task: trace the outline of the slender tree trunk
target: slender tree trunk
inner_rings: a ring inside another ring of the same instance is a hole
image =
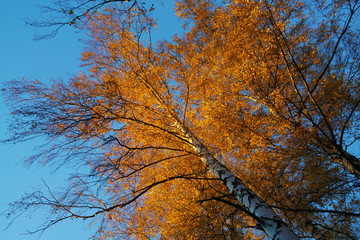
[[[333,146],[330,146],[326,145],[328,146],[323,146],[324,150],[325,151],[329,154],[333,162],[340,164],[347,171],[352,174],[356,177],[360,179],[360,161],[358,158],[344,150],[339,147],[339,149],[338,149]]]
[[[252,191],[238,178],[227,168],[219,162],[193,134],[182,125],[176,124],[177,128],[181,131],[188,142],[190,142],[194,150],[199,154],[201,159],[206,165],[208,171],[221,180],[229,190],[246,209],[253,214],[255,219],[270,239],[283,240],[288,240],[299,239],[281,218],[258,196]]]
[[[320,138],[313,136],[310,140],[312,144],[321,149],[331,157],[331,161],[335,163],[340,164],[343,168],[345,170],[350,173],[357,178],[360,179],[360,159],[351,154],[346,151],[340,146],[330,142],[329,140],[324,138]],[[294,130],[297,128],[302,127],[306,131],[308,130],[303,127],[304,126],[300,126],[295,123],[290,121],[277,111],[278,110],[274,107],[264,99],[259,96],[258,95],[259,99],[253,98],[249,98],[258,102],[267,108],[268,108],[270,113],[274,116],[282,120],[286,121],[290,123],[290,127]],[[312,135],[309,133],[310,137]]]
[[[199,154],[201,159],[206,166],[208,171],[216,177],[220,179],[228,189],[244,207],[248,211],[251,213],[254,218],[264,231],[269,238],[275,240],[297,240],[299,239],[281,218],[275,213],[273,209],[266,204],[263,200],[252,191],[238,178],[226,167],[219,162],[208,150],[183,124],[179,119],[174,111],[163,101],[161,97],[153,87],[152,85],[145,81],[143,82],[151,91],[161,105],[163,105],[170,115],[174,120],[174,126],[182,133],[182,137],[188,142],[189,142],[195,151]]]

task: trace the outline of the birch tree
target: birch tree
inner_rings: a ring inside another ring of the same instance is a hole
[[[358,30],[354,24],[359,6],[357,1],[231,1],[225,2],[184,0],[176,2],[176,13],[188,23],[183,34],[174,36],[172,41],[151,42],[151,32],[156,26],[152,7],[137,2],[109,1],[84,1],[85,12],[81,15],[81,4],[62,11],[73,20],[64,23],[82,23],[91,37],[82,57],[87,70],[66,82],[54,81],[50,86],[37,81],[19,80],[9,82],[5,92],[12,108],[13,122],[10,128],[13,134],[10,140],[15,142],[38,136],[46,136],[50,144],[28,161],[40,159],[61,164],[72,161],[91,170],[87,175],[75,174],[69,181],[69,188],[63,192],[35,192],[14,203],[9,213],[45,206],[49,207],[51,216],[40,231],[69,218],[92,219],[99,229],[93,238],[130,237],[138,239],[162,238],[167,239],[295,239],[301,238],[330,239],[356,239],[359,210],[358,190],[359,186],[359,159],[346,148],[358,141],[359,67]]]

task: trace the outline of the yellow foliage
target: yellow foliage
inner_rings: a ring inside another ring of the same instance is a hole
[[[316,208],[348,212],[359,211],[358,190],[359,166],[347,149],[352,140],[357,141],[359,125],[359,50],[353,40],[341,36],[358,36],[357,31],[335,25],[334,20],[350,21],[353,13],[345,11],[346,1],[254,1],[242,0],[226,2],[181,0],[176,2],[177,15],[191,22],[183,36],[175,36],[171,42],[159,42],[157,47],[136,37],[139,26],[151,28],[154,20],[136,11],[125,12],[113,7],[92,16],[87,26],[92,39],[89,47],[82,55],[83,63],[90,68],[88,75],[80,74],[67,84],[60,82],[45,90],[32,91],[38,83],[27,85],[25,92],[49,104],[54,110],[45,109],[48,119],[41,130],[50,136],[60,137],[86,145],[91,142],[95,156],[87,163],[105,184],[104,199],[92,197],[91,203],[104,207],[101,223],[105,226],[98,234],[103,239],[125,236],[136,239],[265,239],[264,234],[255,227],[256,222],[228,192],[223,183],[211,176],[184,133],[176,126],[181,124],[199,140],[213,156],[234,173],[270,206],[303,238],[311,237],[311,226],[318,226],[327,239],[340,239],[356,235],[350,229],[356,221],[354,216],[316,212]],[[322,20],[315,19],[320,11],[326,11]],[[88,196],[80,191],[79,198]],[[117,206],[108,211],[107,206]]]

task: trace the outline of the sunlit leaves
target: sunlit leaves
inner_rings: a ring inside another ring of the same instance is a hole
[[[221,182],[210,175],[184,132],[185,127],[205,146],[209,152],[234,173],[269,205],[302,237],[313,237],[315,228],[328,239],[356,238],[356,231],[352,228],[359,221],[349,212],[359,212],[358,194],[360,166],[359,159],[348,151],[348,147],[358,141],[359,119],[359,70],[358,27],[354,25],[359,4],[355,1],[198,1],[184,0],[176,3],[177,14],[188,21],[186,31],[171,41],[151,42],[151,31],[156,25],[155,20],[139,8],[127,11],[120,7],[110,6],[92,15],[86,26],[90,39],[81,59],[89,72],[74,77],[68,82],[55,81],[50,87],[37,82],[15,81],[8,90],[9,99],[15,103],[13,114],[19,120],[13,124],[14,141],[43,134],[55,143],[51,149],[43,151],[48,161],[74,160],[91,168],[89,176],[74,179],[64,196],[48,200],[36,195],[36,204],[56,205],[56,212],[62,211],[64,218],[96,218],[100,227],[96,236],[105,239],[120,237],[140,239],[158,238],[165,239],[264,239],[263,234],[250,214],[228,192]]]

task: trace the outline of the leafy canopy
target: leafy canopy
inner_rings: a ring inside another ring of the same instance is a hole
[[[68,218],[92,219],[98,229],[93,238],[107,239],[120,237],[142,239],[266,239],[258,217],[234,197],[203,161],[204,157],[190,136],[194,136],[219,162],[233,173],[269,206],[299,237],[321,239],[357,239],[358,235],[360,163],[356,153],[349,150],[358,141],[360,92],[359,81],[359,54],[358,1],[282,1],[203,1],[181,0],[176,2],[176,13],[187,22],[184,33],[173,37],[172,41],[151,42],[151,34],[156,25],[156,8],[136,2],[112,4],[106,1],[90,14],[76,15],[77,8],[63,11],[81,22],[89,34],[88,46],[82,56],[86,71],[65,82],[56,80],[50,86],[36,81],[21,80],[9,82],[6,92],[12,108],[11,141],[22,141],[35,136],[46,136],[50,142],[47,148],[29,160],[34,161],[40,159],[61,165],[66,160],[90,168],[88,175],[77,174],[70,178],[66,192],[34,193],[15,203],[9,213],[15,214],[19,210],[47,206],[54,219],[46,222],[41,230]]]

